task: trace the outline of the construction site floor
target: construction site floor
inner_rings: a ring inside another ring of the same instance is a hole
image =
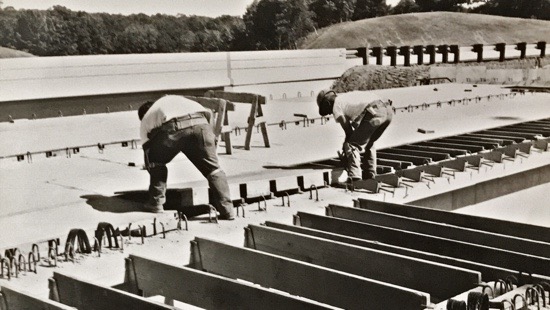
[[[94,147],[82,148],[78,154],[50,157],[34,155],[31,163],[10,157],[0,159],[0,248],[8,248],[64,236],[73,228],[93,230],[99,221],[123,227],[131,223],[135,225],[174,219],[173,211],[158,215],[139,212],[140,204],[117,197],[115,192],[147,189],[149,177],[143,166],[142,149],[112,145],[100,152]],[[6,284],[44,296],[48,295],[47,278],[58,269],[112,286],[123,281],[125,256],[132,253],[176,264],[187,264],[189,257],[189,241],[198,236],[216,239],[234,245],[242,245],[244,241],[243,227],[252,223],[258,224],[268,220],[292,224],[292,214],[302,211],[324,214],[324,207],[330,203],[352,206],[352,199],[374,195],[338,188],[319,189],[319,202],[309,191],[290,196],[290,208],[279,197],[267,201],[267,211],[259,211],[256,202],[245,206],[245,216],[230,222],[208,223],[208,215],[190,219],[189,230],[177,230],[167,234],[165,239],[160,235],[146,239],[142,246],[140,237],[125,238],[125,251],[105,249],[98,258],[96,254],[77,257],[74,262],[60,262],[56,268],[42,261],[36,273],[22,273],[18,279],[1,279],[0,284]],[[318,120],[305,126],[294,113],[317,117],[314,96],[270,101],[263,107],[268,124],[276,124],[282,120],[291,121],[284,130],[277,125],[268,126],[271,148],[265,148],[260,134],[254,130],[251,151],[243,150],[244,134],[231,136],[234,146],[233,155],[224,154],[223,141],[219,147],[220,162],[232,182],[253,175],[267,178],[295,174],[293,169],[278,169],[265,167],[289,167],[302,163],[335,157],[342,144],[344,136],[340,127],[332,119],[322,126]],[[380,149],[479,130],[550,117],[548,94],[538,93],[510,97],[443,105],[439,108],[398,110],[391,125],[375,146]],[[139,124],[135,111],[34,120],[17,120],[13,123],[0,123],[0,139],[11,142],[0,145],[0,157],[30,152],[137,139]],[[382,96],[390,98],[396,108],[433,102],[509,93],[499,86],[456,84],[443,84],[378,91]],[[550,227],[550,214],[545,203],[536,203],[547,198],[548,184],[524,191],[524,196],[514,195],[524,206],[528,196],[529,211],[512,207],[519,202],[503,196],[496,204],[514,203],[500,209],[490,202],[457,211],[492,217],[498,217]],[[207,185],[202,176],[183,155],[178,155],[169,165],[168,188],[185,188],[195,184]],[[524,162],[509,163],[506,168],[494,168],[493,177],[505,175],[514,169],[525,169],[524,164],[539,167],[549,164],[548,154],[535,154]],[[230,126],[245,126],[248,106],[238,106],[236,111],[230,113]],[[475,181],[485,176],[470,175],[458,178],[458,183]],[[392,198],[407,203],[406,194],[401,193]],[[429,135],[418,132],[419,128],[433,130]],[[422,195],[430,195],[430,188],[422,188]],[[381,193],[377,199],[386,199]]]

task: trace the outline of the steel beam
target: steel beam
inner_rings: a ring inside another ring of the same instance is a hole
[[[495,150],[493,151],[492,151],[484,153],[480,153],[480,154],[484,159],[492,161],[498,163],[502,163],[504,159],[504,153],[500,151]]]
[[[415,168],[430,175],[437,177],[442,177],[443,173],[443,167],[436,165],[429,165],[427,166],[423,166]]]
[[[492,142],[505,146],[508,145],[515,143],[515,141],[513,140],[495,138],[481,137],[477,136],[473,136],[467,134],[458,136],[456,136],[463,140],[477,141]]]
[[[385,159],[377,158],[377,164],[380,165],[384,165],[392,167],[397,170],[406,169],[413,165],[413,163],[409,161],[401,161],[397,160]]]
[[[538,136],[543,136],[539,133],[529,132],[527,132],[520,130],[507,131],[507,130],[500,128],[493,128],[493,129],[482,131],[479,133],[484,133],[502,135],[504,136],[509,135],[513,137],[522,137],[526,139],[532,140],[536,138]]]
[[[386,252],[313,237],[263,226],[249,225],[245,230],[251,241],[246,243],[248,247],[265,252],[283,256],[372,279],[381,281],[429,293],[435,300],[444,300],[450,298],[474,287],[482,280],[479,272],[438,264],[431,262]],[[454,281],[446,281],[451,278]]]
[[[377,153],[377,157],[382,159],[386,159],[411,162],[415,165],[423,165],[432,162],[431,158],[427,157],[418,156],[406,155],[392,154],[382,151],[378,151]]]
[[[462,158],[456,158],[456,159],[440,162],[437,164],[439,165],[446,168],[452,169],[458,171],[463,172],[466,170],[467,166],[467,160],[466,160]]]
[[[96,284],[72,277],[56,272],[55,271],[52,280],[55,287],[50,289],[58,290],[54,296],[59,298],[58,302],[84,310],[135,309],[173,309],[172,307],[150,300],[140,296],[117,289]]]
[[[63,304],[49,299],[41,298],[13,289],[13,288],[2,285],[0,292],[0,308],[4,310],[30,309],[53,310],[73,310],[77,308],[69,306]]]
[[[356,206],[360,208],[420,219],[442,223],[474,229],[488,231],[500,234],[507,235],[550,243],[550,228],[539,226],[489,218],[451,212],[418,206],[377,201],[359,198],[356,202]]]
[[[405,145],[397,147],[400,149],[412,150],[433,152],[444,153],[448,154],[453,157],[461,155],[465,155],[469,152],[468,151],[463,149],[447,148],[439,147],[419,146],[415,145]]]
[[[550,136],[550,128],[546,127],[542,127],[542,126],[538,127],[534,125],[530,126],[526,125],[511,125],[509,126],[501,127],[500,129],[507,131],[517,132],[528,133],[535,133],[542,136],[546,136],[546,137]]]
[[[130,287],[136,291],[142,291],[149,295],[161,295],[167,298],[180,301],[188,304],[207,309],[297,309],[332,309],[332,307],[298,298],[249,284],[191,268],[164,263],[134,255],[130,255],[127,259],[126,272],[129,276],[125,277],[128,282],[120,286]]]
[[[266,226],[321,238],[358,246],[375,249],[430,261],[463,268],[480,272],[482,276],[482,280],[486,282],[491,281],[495,281],[499,279],[505,279],[512,275],[518,278],[521,283],[534,283],[542,281],[548,281],[550,278],[541,276],[526,275],[513,270],[475,262],[436,254],[429,252],[425,252],[374,241],[357,238],[343,235],[309,228],[300,226],[289,225],[276,222],[267,221],[265,224]]]
[[[463,135],[460,136],[448,137],[448,139],[454,139],[464,141],[469,141],[479,143],[487,143],[494,146],[503,145],[504,141],[501,139],[482,138],[480,137],[471,137]]]
[[[475,133],[467,134],[467,136],[478,137],[494,138],[499,139],[513,140],[516,143],[520,143],[526,140],[524,139],[526,138],[515,136],[502,134],[493,132],[494,133],[486,132],[473,132]]]
[[[476,230],[430,221],[423,220],[376,211],[342,206],[330,204],[327,208],[327,214],[334,217],[356,221],[369,224],[399,229],[455,240],[497,248],[539,256],[546,257],[550,257],[550,243],[548,243],[494,233],[481,230]]]
[[[263,286],[279,290],[331,305],[348,309],[380,308],[395,309],[424,309],[430,301],[428,294],[335,270],[283,257],[245,248],[236,247],[207,239],[196,237],[194,241],[193,249],[199,253],[195,257],[200,259],[200,265],[203,269],[213,273],[231,278],[243,279]]]
[[[448,159],[451,157],[449,153],[431,151],[427,150],[416,150],[404,149],[400,147],[395,147],[397,148],[385,149],[384,148],[384,152],[386,152],[396,154],[408,155],[417,156],[428,157],[432,159],[434,161],[438,161]]]
[[[439,147],[446,147],[451,148],[462,149],[466,150],[470,152],[478,152],[483,150],[483,147],[469,144],[462,144],[453,142],[453,143],[436,142],[430,140],[430,141],[415,143],[414,145],[424,146]]]
[[[436,139],[438,140],[433,140],[434,142],[453,143],[469,145],[481,146],[485,149],[491,149],[495,148],[499,146],[498,143],[494,143],[486,141],[476,141],[464,139],[461,139],[461,137],[446,137],[448,138]]]
[[[504,268],[548,276],[550,275],[550,258],[546,258],[525,254],[459,241],[417,233],[381,226],[362,223],[359,222],[299,212],[298,215],[301,226],[342,234],[354,237],[387,243],[422,251],[431,252],[442,255],[498,266]]]

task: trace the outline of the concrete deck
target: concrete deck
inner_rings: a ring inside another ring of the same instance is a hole
[[[12,231],[13,227],[26,222],[25,217],[41,219],[42,235],[49,235],[47,226],[53,226],[51,232],[67,229],[57,225],[55,219],[68,213],[75,216],[66,222],[75,225],[86,218],[103,215],[117,222],[124,221],[143,218],[143,214],[119,213],[132,210],[133,206],[112,197],[116,191],[145,190],[148,185],[148,173],[142,169],[143,161],[141,148],[109,146],[101,153],[94,147],[81,149],[79,154],[73,154],[71,158],[60,156],[47,158],[39,154],[34,155],[32,164],[14,159],[0,159],[0,166],[3,172],[0,178],[0,220],[6,222],[2,231]],[[482,100],[478,103],[448,105],[423,111],[418,109],[411,113],[398,111],[392,124],[375,146],[379,149],[483,129],[550,117],[550,110],[547,105],[548,94],[529,94],[508,99]],[[219,147],[222,167],[232,179],[260,173],[276,176],[291,175],[293,171],[264,168],[271,166],[291,166],[295,164],[334,157],[341,147],[343,132],[333,120],[324,125],[318,121],[308,127],[289,123],[285,131],[276,126],[268,126],[272,148],[264,148],[260,133],[253,132],[252,150],[244,151],[244,132],[239,136],[231,135],[235,146],[234,155],[223,154],[223,144]],[[44,151],[52,149],[111,142],[137,138],[139,122],[134,112],[121,112],[116,113],[21,121],[0,124],[0,139],[12,142],[0,145],[0,155],[23,154],[27,151]],[[461,84],[443,84],[436,87],[430,86],[379,91],[381,95],[392,98],[395,107],[460,98],[505,93],[506,89],[488,85],[475,87]],[[264,110],[268,123],[276,123],[280,120],[300,120],[292,115],[298,113],[317,116],[313,97],[269,101]],[[188,184],[206,184],[202,176],[182,154],[169,164],[169,186],[184,187]],[[249,106],[243,105],[229,115],[234,127],[243,124]],[[10,240],[10,244],[28,240],[30,236],[1,233],[0,245]],[[424,134],[417,132],[418,128],[434,130],[434,134]],[[473,90],[465,93],[464,88]],[[14,222],[12,216],[19,216]],[[135,167],[127,164],[134,163]]]
[[[136,211],[140,205],[115,197],[115,192],[130,190],[145,190],[148,185],[148,174],[142,167],[142,150],[112,145],[106,147],[102,154],[95,148],[84,148],[69,159],[64,156],[50,157],[35,155],[32,163],[0,158],[0,249],[66,235],[71,228],[95,229],[98,222],[109,222],[116,226],[124,226],[130,223],[149,223],[156,217],[160,221],[170,218],[173,214],[154,215]],[[159,237],[146,239],[147,246],[141,246],[138,237],[127,241],[126,252],[108,251],[99,258],[88,256],[79,258],[76,264],[64,263],[57,268],[111,285],[123,280],[123,257],[131,253],[179,264],[186,264],[189,257],[189,241],[196,236],[215,238],[234,245],[243,245],[243,226],[250,223],[260,223],[270,220],[291,224],[293,214],[300,210],[323,215],[325,206],[330,203],[352,206],[352,200],[361,197],[408,202],[436,192],[448,190],[447,180],[437,180],[437,186],[430,189],[423,184],[417,184],[407,193],[402,188],[394,195],[383,193],[376,195],[334,188],[320,189],[321,201],[309,200],[309,193],[291,195],[291,208],[281,206],[281,199],[268,200],[268,212],[258,212],[255,204],[246,205],[247,217],[217,225],[205,223],[205,217],[199,217],[190,222],[190,232],[180,231],[169,234],[166,240]],[[539,93],[511,98],[486,100],[476,103],[448,105],[423,111],[419,109],[412,113],[398,112],[387,132],[375,145],[378,149],[472,131],[550,117],[550,110],[547,105],[549,95]],[[284,131],[276,125],[268,127],[272,148],[264,148],[260,133],[254,132],[251,151],[244,151],[244,134],[232,137],[236,147],[233,155],[223,155],[223,143],[219,147],[221,164],[232,180],[257,175],[283,176],[295,173],[292,169],[270,169],[265,166],[290,166],[298,163],[334,157],[341,147],[343,132],[332,119],[324,126],[317,120],[307,128],[290,122]],[[84,145],[90,145],[137,138],[139,124],[135,111],[96,115],[90,115],[8,123],[0,123],[0,139],[11,142],[0,146],[0,156]],[[395,107],[405,107],[411,104],[417,104],[507,93],[508,91],[497,86],[447,84],[379,91],[383,95],[392,99]],[[495,204],[489,202],[478,207],[464,208],[464,212],[525,222],[550,227],[550,216],[545,199],[513,201],[504,197]],[[269,123],[300,120],[292,115],[299,112],[317,118],[313,96],[269,101],[263,110]],[[548,152],[534,154],[529,158],[516,161],[479,174],[462,173],[448,184],[459,187],[470,182],[480,182],[487,178],[501,177],[527,168],[548,165],[550,156]],[[169,166],[169,187],[186,187],[190,184],[206,184],[202,177],[184,156],[178,156]],[[47,279],[55,269],[42,264],[37,275],[27,273],[9,284],[47,297]],[[248,110],[245,105],[230,115],[231,126],[244,126]],[[547,187],[536,187],[537,197],[546,198]],[[434,130],[434,134],[420,134],[418,128]],[[529,206],[529,216],[519,216],[525,210],[525,205]],[[519,212],[516,204],[524,206]]]

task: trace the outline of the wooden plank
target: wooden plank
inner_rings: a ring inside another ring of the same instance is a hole
[[[550,243],[550,228],[528,224],[514,222],[451,212],[406,204],[398,204],[358,198],[356,207],[366,209],[421,219],[458,226],[487,231],[507,235]]]
[[[284,291],[290,294],[301,296],[338,307],[349,309],[363,309],[367,308],[380,309],[423,309],[428,305],[429,295],[421,292],[319,266],[245,248],[236,247],[202,238],[195,238],[196,245],[202,268],[210,272],[233,278],[243,279],[264,286]]]
[[[263,226],[249,225],[246,230],[250,240],[246,246],[265,252],[287,257],[341,271],[429,293],[435,300],[444,300],[450,298],[474,287],[481,281],[481,273],[473,271],[391,253],[305,235]],[[454,281],[446,281],[451,278]]]
[[[147,299],[143,297],[126,292],[117,289],[96,284],[72,277],[56,272],[54,272],[53,279],[54,280],[60,301],[64,304],[70,305],[82,310],[135,309],[173,309],[172,307]]]
[[[538,278],[534,280],[530,277],[523,279],[521,274],[517,271],[461,259],[436,254],[392,245],[375,241],[357,238],[343,235],[335,233],[318,230],[300,226],[289,225],[275,222],[268,221],[264,223],[268,227],[280,229],[340,242],[384,251],[421,259],[477,271],[481,273],[482,278],[484,282],[494,281],[501,279],[506,279],[508,276],[513,275],[525,281],[542,281],[546,278]]]
[[[14,310],[20,309],[47,310],[60,310],[77,309],[52,300],[36,297],[26,293],[21,292],[9,287],[2,285],[0,291],[3,301],[2,301],[0,297],[0,308],[4,310]],[[4,309],[4,306],[8,307]]]
[[[360,222],[405,230],[430,235],[482,245],[545,257],[550,257],[550,244],[548,243],[488,232],[481,230],[477,230],[431,221],[421,220],[413,218],[375,211],[330,204],[327,208],[327,215]]]
[[[205,97],[210,97],[221,98],[232,102],[247,103],[254,103],[257,99],[260,104],[266,104],[265,96],[257,95],[258,94],[239,92],[232,92],[217,90],[210,90],[205,93]]]
[[[128,259],[132,263],[126,266],[132,270],[126,270],[135,274],[138,288],[149,295],[161,295],[168,298],[206,309],[265,309],[269,310],[288,309],[333,309],[333,307],[282,293],[257,286],[194,269],[155,261],[131,254]]]
[[[328,231],[354,237],[387,243],[394,245],[457,258],[474,261],[485,264],[493,265],[509,269],[548,276],[550,275],[550,259],[541,257],[484,246],[475,244],[396,229],[330,217],[316,215],[302,212],[298,212],[298,216],[301,226]]]

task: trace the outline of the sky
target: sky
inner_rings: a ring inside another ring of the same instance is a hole
[[[164,14],[175,15],[179,14],[215,17],[223,15],[242,16],[246,11],[246,9],[254,0],[0,0],[4,3],[2,7],[12,6],[16,9],[40,9],[44,10],[52,7],[55,5],[61,5],[73,11],[85,11],[90,13],[103,12],[114,14],[121,14],[125,15],[141,13],[152,15],[159,13]],[[386,0],[388,5],[393,5],[397,4],[399,0]]]

